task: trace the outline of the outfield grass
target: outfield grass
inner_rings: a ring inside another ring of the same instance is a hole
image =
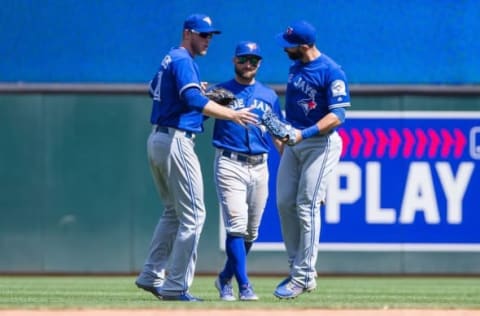
[[[256,292],[260,297],[259,302],[223,302],[218,299],[218,294],[213,285],[214,277],[201,276],[195,278],[191,293],[204,299],[202,303],[165,302],[157,300],[154,296],[135,287],[134,283],[135,277],[105,277],[61,276],[53,277],[41,276],[37,277],[27,276],[0,276],[0,309],[67,308],[216,308],[265,308],[272,309],[295,308],[303,309],[322,308],[330,309],[347,308],[359,309],[370,308],[376,309],[389,308],[454,309],[480,309],[480,278],[469,277],[428,277],[422,278],[404,277],[319,277],[317,291],[302,295],[294,300],[278,300],[271,293],[281,278],[263,277],[251,277]]]

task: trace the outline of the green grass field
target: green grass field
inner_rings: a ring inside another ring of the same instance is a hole
[[[125,308],[129,309],[144,308],[225,308],[259,308],[278,309],[287,308],[312,309],[316,308],[335,309],[345,308],[360,309],[403,308],[438,309],[480,309],[480,278],[474,277],[319,277],[317,290],[292,300],[280,300],[271,295],[280,278],[264,277],[251,277],[255,289],[260,298],[259,302],[223,302],[218,299],[218,294],[213,285],[215,276],[196,276],[191,293],[206,300],[198,303],[168,302],[159,301],[152,295],[135,287],[134,283],[135,277],[55,276],[0,276],[0,309],[26,309],[47,308],[52,309],[75,308]]]

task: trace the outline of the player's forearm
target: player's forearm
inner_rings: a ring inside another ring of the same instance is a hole
[[[235,111],[229,108],[218,104],[213,101],[210,100],[204,107],[202,113],[210,117],[227,120],[233,120],[235,117]]]
[[[319,135],[324,135],[328,134],[331,130],[337,127],[342,123],[340,119],[334,114],[330,113],[325,116],[319,121],[316,124],[319,130]]]

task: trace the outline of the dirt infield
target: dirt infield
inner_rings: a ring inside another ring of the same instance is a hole
[[[394,309],[376,310],[341,310],[309,309],[273,310],[220,310],[167,309],[159,310],[154,309],[144,310],[108,310],[80,309],[78,310],[0,310],[0,316],[93,316],[190,316],[243,316],[247,314],[250,316],[288,316],[296,314],[300,314],[304,316],[384,316],[462,316],[469,316],[480,315],[480,310],[442,310],[410,309],[398,310]]]

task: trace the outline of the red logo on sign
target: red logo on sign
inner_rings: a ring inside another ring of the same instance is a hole
[[[409,158],[413,157],[418,158],[434,158],[438,157],[445,158],[452,156],[457,159],[462,156],[464,150],[467,143],[467,138],[460,129],[456,129],[450,130],[443,128],[438,131],[432,128],[424,129],[418,128],[414,129],[404,128],[400,131],[393,128],[387,130],[380,128],[373,129],[365,128],[360,130],[356,128],[349,129],[341,128],[338,131],[343,141],[342,157],[348,154],[353,158],[361,156],[365,158],[375,157],[380,159],[386,155],[391,158],[400,156],[404,158]]]

